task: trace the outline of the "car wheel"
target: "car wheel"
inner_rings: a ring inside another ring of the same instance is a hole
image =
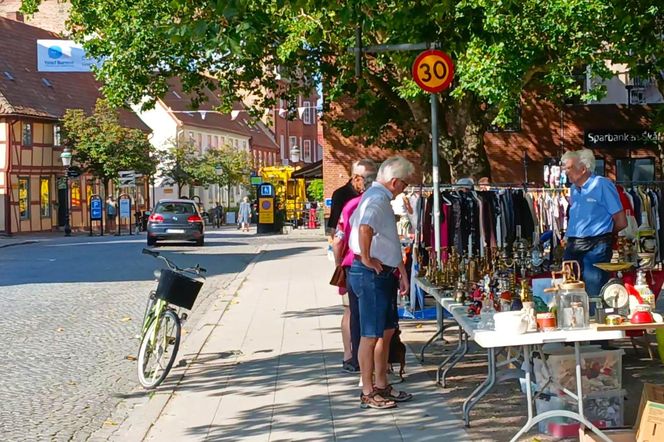
[[[203,246],[204,244],[204,237],[202,237],[196,240],[196,246]]]
[[[148,237],[147,240],[147,245],[150,246],[156,246],[157,242],[156,239]]]

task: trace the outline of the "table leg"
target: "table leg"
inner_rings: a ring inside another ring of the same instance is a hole
[[[424,345],[421,350],[420,355],[420,361],[424,363],[424,353],[426,348],[433,343],[434,340],[443,333],[443,330],[438,330]]]
[[[444,343],[446,342],[444,338],[444,331],[445,327],[444,320],[444,310],[440,302],[436,302],[436,308],[437,328],[440,333],[439,334],[439,335]]]
[[[581,369],[580,346],[580,342],[575,342],[575,355],[577,390],[576,394],[578,406],[578,413],[564,410],[554,410],[539,414],[533,418],[532,390],[530,379],[530,354],[528,351],[524,356],[527,362],[526,379],[527,386],[528,418],[527,422],[511,440],[511,442],[515,442],[535,425],[544,420],[553,417],[565,417],[573,419],[579,422],[598,436],[602,440],[606,442],[612,442],[609,438],[589,421],[585,418],[583,408],[583,399]]]
[[[438,365],[436,372],[436,382],[440,384],[440,373],[443,367],[454,359],[454,357],[462,351],[463,347],[463,330],[460,325],[458,330],[459,334],[459,338],[457,346],[448,356],[442,363]]]
[[[464,402],[462,408],[464,421],[466,427],[470,427],[470,412],[480,399],[486,395],[494,386],[496,379],[496,371],[495,348],[489,348],[487,352],[488,362],[488,373],[487,377],[471,394]]]
[[[461,338],[463,342],[463,347],[460,353],[457,354],[446,369],[442,371],[442,372],[438,380],[443,388],[447,387],[446,386],[446,376],[449,371],[467,354],[468,350],[468,334],[463,333]]]

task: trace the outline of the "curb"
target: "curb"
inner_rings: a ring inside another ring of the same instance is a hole
[[[14,242],[6,244],[0,244],[0,248],[4,248],[9,247],[23,245],[32,244],[40,242],[39,240],[24,240],[26,241]]]
[[[100,429],[94,432],[88,440],[95,441],[119,440],[124,441],[143,441],[171,399],[176,393],[177,388],[190,369],[192,362],[196,361],[206,343],[219,324],[232,300],[236,297],[238,291],[261,257],[266,249],[266,245],[261,245],[257,250],[256,255],[243,271],[221,287],[222,293],[209,305],[209,309],[197,322],[178,352],[179,355],[189,355],[186,362],[186,368],[178,373],[170,372],[166,381],[168,388],[154,390],[150,393],[138,386],[131,394],[132,398],[136,392],[147,394],[133,399],[125,399],[118,404],[115,410]],[[125,417],[119,425],[111,421],[117,413],[122,413]]]

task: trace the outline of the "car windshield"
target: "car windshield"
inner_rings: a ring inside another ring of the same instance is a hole
[[[193,205],[189,203],[171,202],[166,203],[159,203],[155,209],[155,213],[162,213],[185,214],[195,214],[195,209]]]

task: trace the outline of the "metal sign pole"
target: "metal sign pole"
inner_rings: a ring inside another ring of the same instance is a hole
[[[434,220],[434,241],[436,257],[438,264],[442,265],[440,229],[441,220],[440,217],[440,205],[439,166],[438,143],[438,95],[435,93],[430,93],[432,127],[432,169],[433,191],[433,198],[434,208],[433,212]]]

